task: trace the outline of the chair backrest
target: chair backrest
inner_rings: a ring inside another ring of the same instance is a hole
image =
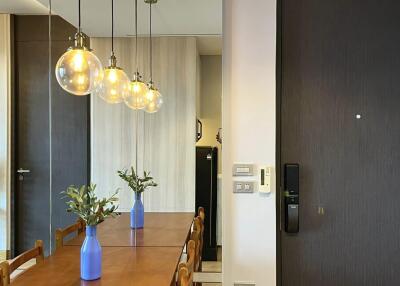
[[[203,207],[199,207],[198,210],[198,216],[201,220],[201,226],[200,243],[200,260],[202,260],[202,256],[203,250],[204,241],[205,219],[205,211]]]
[[[193,273],[189,273],[189,271],[186,267],[182,267],[179,269],[178,276],[178,285],[181,286],[192,286],[193,284]]]
[[[37,240],[35,243],[35,247],[21,254],[12,260],[10,261],[5,261],[1,263],[0,262],[0,267],[2,274],[2,280],[3,286],[7,286],[10,285],[10,277],[11,273],[15,271],[18,267],[32,259],[36,258],[36,264],[41,264],[44,260],[43,240]]]
[[[205,211],[203,207],[199,207],[198,210],[198,217],[199,215],[202,220],[204,225],[205,217]]]
[[[202,228],[201,219],[198,217],[197,216],[194,220],[193,225],[193,231],[192,231],[190,239],[194,241],[195,243],[195,256],[194,271],[198,271],[200,266],[201,260],[201,254],[200,250],[201,246],[201,234]]]
[[[4,281],[3,272],[3,265],[1,265],[5,262],[1,262],[3,263],[0,263],[0,286],[4,286],[3,279]]]
[[[85,229],[85,224],[83,220],[82,219],[78,219],[76,223],[68,226],[66,228],[62,229],[57,229],[55,233],[56,247],[56,249],[58,249],[63,246],[64,242],[64,238],[68,235],[74,232],[77,232],[78,234],[82,233]]]
[[[187,261],[185,262],[181,262],[178,266],[178,270],[182,267],[186,267],[190,273],[194,272],[195,263],[196,255],[196,244],[194,240],[189,240],[189,241],[187,244]]]

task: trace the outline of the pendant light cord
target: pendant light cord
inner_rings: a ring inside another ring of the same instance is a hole
[[[149,27],[150,27],[149,31],[150,49],[150,82],[152,82],[152,69],[153,71],[152,62],[152,2],[150,2],[150,8],[149,6],[150,14],[150,23]]]
[[[137,0],[135,0],[135,51],[136,69],[137,74],[138,72],[138,24],[137,7]]]
[[[114,55],[114,0],[111,0],[112,5],[111,10],[112,16],[111,14],[112,30],[112,55]]]
[[[78,29],[80,33],[81,30],[81,0],[78,0]]]

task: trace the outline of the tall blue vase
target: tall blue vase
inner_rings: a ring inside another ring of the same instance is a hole
[[[96,226],[86,226],[86,237],[81,248],[81,278],[84,280],[95,280],[101,278],[102,258],[102,250],[98,240],[96,236]]]
[[[135,193],[135,201],[133,206],[131,210],[131,220],[130,225],[132,229],[139,228],[143,228],[144,226],[144,207],[141,198],[141,194],[139,193]]]

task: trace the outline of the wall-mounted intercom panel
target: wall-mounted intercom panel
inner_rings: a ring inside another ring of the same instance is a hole
[[[264,166],[260,166],[258,170],[258,176],[259,174],[258,182],[259,180],[259,185],[258,189],[260,193],[269,193],[271,192],[272,172],[272,167]]]

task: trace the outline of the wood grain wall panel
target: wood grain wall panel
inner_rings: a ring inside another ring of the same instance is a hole
[[[130,109],[124,104],[110,105],[97,96],[91,96],[92,112],[92,122],[91,163],[92,181],[98,184],[98,194],[107,196],[120,187],[120,211],[129,211],[133,203],[133,196],[125,184],[117,175],[117,171],[135,164],[136,140],[138,141],[138,171],[148,170],[153,175],[159,186],[146,192],[144,196],[145,211],[194,211],[195,160],[195,130],[196,108],[196,61],[197,53],[195,37],[156,37],[153,41],[153,79],[163,95],[164,103],[160,111],[154,114],[147,114],[143,111],[135,111]],[[115,51],[119,65],[126,71],[130,78],[135,70],[135,38],[117,38],[114,43]],[[139,38],[138,46],[139,69],[147,83],[149,79],[149,67],[148,38]],[[111,48],[111,41],[107,38],[92,38],[90,44],[104,65],[107,64]],[[138,138],[136,138],[136,126],[138,130]]]
[[[300,163],[300,233],[293,235],[282,232],[282,285],[316,286],[357,285],[370,286],[399,284],[398,270],[400,266],[400,243],[398,231],[400,227],[400,210],[397,205],[400,198],[398,187],[400,172],[400,123],[400,85],[397,77],[400,72],[400,38],[398,32],[400,3],[395,1],[383,1],[367,0],[362,3],[355,1],[304,1],[284,0],[282,4],[282,133],[282,163]]]
[[[47,15],[17,15],[15,19],[15,99],[14,130],[16,141],[13,152],[15,152],[15,168],[24,168],[32,171],[21,181],[16,178],[14,194],[15,208],[14,220],[16,229],[16,249],[17,253],[32,247],[32,243],[37,239],[44,240],[46,254],[50,249],[50,239],[54,239],[53,233],[56,228],[65,226],[75,221],[76,217],[66,212],[65,200],[60,193],[72,184],[79,185],[85,184],[89,181],[88,162],[89,122],[89,97],[79,97],[68,94],[58,84],[54,75],[54,70],[57,60],[67,49],[71,44],[67,37],[76,33],[76,28],[58,16],[53,16],[51,20],[51,65],[49,69],[49,20]],[[49,86],[49,75],[51,75],[51,94]]]

